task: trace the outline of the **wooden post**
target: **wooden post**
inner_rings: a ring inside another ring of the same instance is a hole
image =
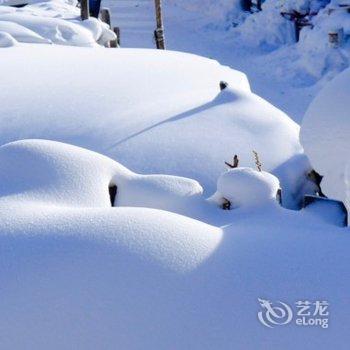
[[[257,0],[257,8],[260,12],[262,9],[262,0]]]
[[[156,42],[157,49],[165,49],[165,44],[164,31],[162,13],[162,5],[161,0],[155,0],[155,4],[156,20],[157,26],[155,32],[154,30],[154,34]]]
[[[89,17],[89,0],[80,0],[81,12],[81,19],[84,20],[88,19]]]
[[[335,30],[328,33],[328,37],[329,43],[331,47],[336,48],[340,46],[342,41],[343,35],[343,29],[339,29],[341,30]]]
[[[241,6],[244,11],[250,11],[252,6],[252,1],[250,0],[241,0]]]
[[[112,40],[110,43],[110,47],[113,48],[118,48],[120,45],[120,28],[118,27],[114,27],[113,30],[117,37],[117,39],[116,40]]]
[[[102,8],[100,13],[100,17],[101,21],[107,24],[108,24],[109,28],[111,28],[111,19],[110,10],[107,8]]]

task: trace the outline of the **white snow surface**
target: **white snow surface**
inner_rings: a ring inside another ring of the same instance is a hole
[[[106,24],[95,18],[91,18],[84,21],[80,21],[80,10],[76,7],[77,2],[74,0],[49,0],[47,1],[33,1],[27,6],[20,8],[16,8],[8,6],[0,6],[0,31],[6,32],[19,42],[24,43],[39,43],[76,46],[96,46],[99,44],[103,45],[111,40],[115,39],[115,34],[110,30]],[[14,3],[4,1],[1,5],[10,5]]]
[[[350,58],[349,25],[350,21],[348,12],[338,4],[333,1],[312,1],[308,0],[294,1],[284,1],[266,0],[262,6],[262,11],[247,17],[245,21],[232,30],[233,40],[251,48],[260,49],[267,52],[274,51],[269,58],[271,64],[279,69],[275,70],[281,79],[294,80],[296,85],[303,86],[311,85],[323,80],[323,84],[349,66]],[[296,43],[294,23],[281,15],[282,12],[294,12],[305,13],[311,12],[316,15],[311,16],[309,20],[310,24],[302,29],[300,35],[300,41]],[[340,31],[340,44],[335,47],[330,44],[328,34]]]
[[[106,49],[72,48],[38,45],[34,47],[16,47],[4,50],[0,56],[0,70],[3,86],[7,87],[0,96],[1,113],[0,118],[0,141],[4,143],[25,138],[43,138],[66,142],[94,150],[116,159],[129,168],[141,173],[159,173],[189,177],[198,180],[208,195],[215,191],[217,178],[225,168],[224,161],[230,160],[235,153],[239,155],[242,166],[254,166],[253,150],[258,151],[265,171],[277,171],[287,198],[294,202],[294,183],[288,182],[291,177],[304,178],[309,166],[303,161],[291,171],[281,166],[294,157],[302,158],[302,149],[299,143],[299,127],[282,112],[250,91],[246,75],[220,65],[215,61],[197,56],[177,52],[134,49],[110,50]],[[229,88],[220,93],[219,84],[223,79],[229,83]],[[82,87],[81,82],[88,78],[90,83]]]
[[[237,13],[242,12],[241,0],[229,0],[231,1],[223,0],[194,0],[190,1],[182,0],[168,0],[167,3],[174,6],[178,7],[187,11],[191,11],[196,12],[209,18],[213,21],[226,21],[230,13],[233,12]]]
[[[10,47],[17,45],[17,41],[9,34],[6,32],[0,31],[0,46],[1,48]]]
[[[324,223],[320,217],[283,209],[274,202],[262,202],[256,209],[224,211],[203,198],[199,185],[191,180],[159,176],[154,178],[133,173],[114,161],[96,153],[56,142],[40,140],[24,140],[5,145],[0,148],[0,271],[3,281],[0,293],[0,324],[4,337],[0,337],[1,349],[35,348],[40,349],[82,348],[87,349],[162,349],[166,348],[187,349],[256,349],[259,343],[267,349],[294,349],[306,343],[313,349],[327,349],[332,346],[345,350],[349,339],[348,325],[350,312],[347,297],[350,282],[346,277],[349,260],[347,231]],[[258,298],[281,299],[291,305],[301,298],[311,299],[316,297],[330,302],[332,321],[329,329],[301,327],[292,324],[269,331],[257,321]],[[108,186],[111,181],[118,184],[118,193],[124,191],[126,201],[138,195],[139,205],[134,207],[118,205],[112,209],[108,201]],[[154,208],[161,207],[167,197],[187,211],[186,216]],[[206,223],[194,217],[205,210]],[[141,193],[146,186],[153,189],[148,193]],[[133,182],[138,191],[130,191]],[[147,205],[153,201],[153,209]]]
[[[349,104],[350,88],[350,70],[347,69],[327,85],[320,93],[311,104],[306,114],[302,125],[301,140],[307,154],[311,161],[314,168],[324,177],[322,181],[322,187],[325,193],[330,197],[343,201],[350,211],[350,162],[349,158],[350,140],[350,108]]]
[[[0,5],[4,31],[0,35],[0,113],[0,144],[27,138],[48,138],[72,144],[41,140],[16,141],[0,147],[0,273],[2,280],[0,291],[0,349],[257,349],[348,349],[349,340],[350,307],[348,302],[349,228],[338,228],[339,214],[335,207],[325,211],[321,204],[296,212],[280,207],[274,197],[280,181],[283,200],[294,207],[313,186],[305,179],[310,166],[299,142],[299,127],[282,112],[252,92],[244,74],[209,59],[184,53],[134,49],[111,50],[97,46],[109,36],[96,20],[81,22],[72,11],[73,1],[36,1],[22,10]],[[176,11],[169,32],[170,46],[216,58],[253,73],[254,88],[279,101],[298,118],[307,102],[320,87],[299,89],[290,87],[289,56],[296,47],[286,48],[286,61],[252,48],[251,52],[240,44],[231,49],[231,31],[213,20],[240,18],[233,13],[226,15],[228,1],[191,2],[206,15],[200,17],[193,6],[193,23]],[[258,320],[259,298],[285,302],[292,306],[299,300],[327,300],[330,304],[330,328],[302,327],[292,323],[267,330]],[[348,130],[343,110],[332,109],[340,115],[338,123],[331,126],[339,137],[330,164],[336,164],[335,171],[322,160],[315,145],[321,139],[315,135],[330,121],[326,111],[331,109],[332,100],[316,123],[306,115],[303,142],[316,170],[346,179],[344,150],[349,148],[343,133]],[[235,153],[239,155],[241,168],[224,172],[224,161],[229,161]],[[256,173],[252,149],[258,152],[264,172]],[[220,205],[226,196],[234,203],[233,210],[221,210]],[[111,207],[109,188],[112,184],[117,186],[115,207]],[[276,82],[282,67],[286,67],[286,85]],[[82,48],[40,44],[47,42],[67,45],[92,46]],[[342,88],[347,97],[348,77],[337,86]],[[220,80],[228,81],[229,87],[220,93]],[[313,79],[307,77],[294,85],[308,85]],[[338,188],[328,187],[326,193],[339,193]]]
[[[254,170],[251,168],[236,168],[227,171],[220,176],[217,183],[217,191],[213,198],[220,201],[224,199],[230,201],[232,208],[255,206],[260,206],[272,200],[276,200],[278,189],[279,191],[280,185],[278,179],[269,173],[261,171]]]
[[[210,30],[220,33],[221,38],[227,40],[227,45],[231,45],[231,55],[237,55],[237,51],[250,49],[256,56],[262,52],[266,54],[264,58],[266,64],[272,65],[271,74],[275,76],[280,80],[294,80],[294,84],[298,86],[308,86],[323,80],[322,85],[348,66],[350,61],[349,22],[349,14],[344,6],[350,5],[349,1],[321,0],[285,0],[281,1],[267,0],[262,2],[262,11],[244,12],[241,5],[241,1],[236,0],[228,1],[215,1],[211,0],[201,1],[196,0],[190,1],[169,1],[166,6],[170,14],[179,9],[185,12],[194,12],[203,24],[201,30],[211,35]],[[281,13],[293,13],[293,11],[303,14],[312,13],[308,18],[310,24],[302,29],[299,43],[296,42],[294,22],[283,17]],[[336,48],[329,44],[328,33],[341,30],[341,44]],[[113,2],[109,1],[112,7]]]

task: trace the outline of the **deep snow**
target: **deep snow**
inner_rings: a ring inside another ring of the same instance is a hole
[[[250,206],[226,212],[204,199],[196,183],[189,181],[188,185],[198,202],[191,202],[192,195],[179,190],[187,180],[170,177],[166,182],[174,185],[164,187],[162,175],[155,182],[145,175],[138,189],[139,206],[111,208],[108,202],[108,185],[112,180],[119,185],[120,191],[126,190],[126,200],[136,195],[125,187],[136,175],[106,157],[74,147],[49,141],[27,140],[0,147],[0,214],[0,272],[3,277],[0,302],[1,349],[35,348],[40,349],[84,348],[123,349],[185,348],[204,349],[257,349],[292,349],[298,348],[327,349],[334,346],[338,349],[346,349],[349,338],[348,326],[349,316],[347,267],[349,263],[347,231],[323,222],[323,218],[307,211],[297,212],[283,209],[267,198],[252,210]],[[282,300],[291,304],[301,299],[328,300],[331,306],[330,328],[287,326],[268,330],[258,322],[259,298]],[[176,204],[176,198],[182,207],[202,211],[205,204],[207,224],[197,220],[189,211],[185,216],[153,208],[164,204],[166,198]],[[152,187],[151,194],[142,195],[142,188]]]
[[[28,1],[29,5],[19,8],[4,6],[17,3],[5,0],[0,2],[0,31],[12,36],[12,40],[24,43],[37,43],[76,46],[93,47],[99,44],[104,45],[116,38],[115,34],[110,30],[106,24],[94,18],[90,18],[82,22],[80,19],[80,11],[77,7],[77,0],[66,0]]]
[[[349,107],[350,85],[350,70],[348,69],[342,73],[326,86],[312,103],[307,111],[302,125],[301,140],[306,152],[312,163],[313,167],[317,169],[324,177],[322,181],[322,187],[326,195],[340,200],[344,202],[350,213],[350,167],[349,158],[350,140]]]
[[[55,0],[32,5],[22,10],[0,7],[8,20],[1,22],[5,32],[0,34],[0,144],[27,138],[49,138],[84,147],[93,151],[57,142],[41,140],[23,140],[0,146],[0,273],[2,280],[0,291],[0,349],[7,349],[243,349],[347,349],[349,341],[349,279],[348,228],[339,228],[342,219],[337,207],[318,202],[299,211],[286,210],[277,203],[277,190],[281,186],[283,205],[295,208],[301,205],[304,193],[312,193],[317,189],[307,178],[310,166],[299,142],[299,126],[284,113],[252,92],[246,75],[212,60],[184,53],[134,49],[106,50],[95,43],[101,35],[101,24],[94,20],[82,23],[72,17],[72,3]],[[215,23],[226,17],[227,1],[206,0],[201,15],[166,2],[167,39],[170,47],[207,55],[249,73],[253,89],[284,108],[298,122],[314,93],[318,91],[328,77],[310,88],[310,79],[290,83],[292,71],[286,71],[285,80],[280,77],[283,49],[269,55],[263,50],[232,45],[232,32]],[[346,109],[339,109],[346,102],[347,72],[320,95],[311,106],[302,127],[303,142],[314,166],[325,174],[344,178],[347,173],[346,163],[338,160],[347,159]],[[298,326],[294,323],[267,330],[258,320],[261,299],[286,302],[293,307],[298,300],[324,300],[330,303],[329,328]],[[319,152],[329,153],[328,137],[319,145],[320,135],[328,128],[330,112],[339,114],[338,123],[330,123],[341,140],[332,150],[330,163]],[[144,44],[152,31],[151,21],[144,17],[138,24],[140,31],[129,29],[125,36]],[[238,154],[240,167],[230,170],[223,164]],[[144,16],[152,1],[133,2]],[[326,192],[339,198],[339,187],[332,182]],[[253,150],[258,152],[263,172],[256,170]],[[345,96],[328,100],[341,85]],[[116,185],[116,197],[112,207],[109,189]],[[232,210],[223,210],[222,205],[229,199]],[[135,17],[127,19],[125,6],[124,23],[135,23]],[[219,88],[220,80],[230,85],[222,92]],[[85,46],[86,37],[91,47],[73,48],[66,45]],[[42,40],[67,46],[38,44]],[[42,23],[48,23],[48,32],[43,34]],[[198,2],[192,1],[192,10],[198,9]],[[116,7],[127,4],[118,0]]]
[[[328,33],[343,28],[345,39],[349,32],[349,14],[344,10],[339,10],[337,2],[333,1],[313,19],[314,30],[310,30],[306,26],[301,33],[301,41],[295,45],[294,31],[292,23],[281,16],[280,12],[290,9],[291,3],[297,11],[311,3],[312,10],[317,9],[322,1],[301,1],[295,2],[268,0],[263,4],[263,11],[249,16],[240,10],[239,1],[212,0],[172,1],[164,1],[164,20],[167,49],[189,52],[213,58],[224,64],[248,74],[253,91],[287,113],[293,120],[300,123],[307,108],[311,101],[328,81],[349,65],[350,50],[348,41],[338,48],[331,47],[328,42]],[[103,5],[112,9],[112,21],[114,26],[120,26],[123,47],[140,47],[155,48],[152,37],[155,24],[153,0],[126,1],[104,0]],[[329,9],[337,8],[328,15]]]
[[[0,118],[0,143],[26,138],[39,138],[52,139],[70,143],[97,151],[116,159],[129,168],[142,173],[159,173],[184,176],[200,181],[208,195],[215,190],[217,178],[225,168],[224,161],[229,161],[235,153],[240,156],[242,166],[254,166],[253,150],[257,151],[265,170],[275,172],[280,179],[285,196],[286,206],[297,207],[303,192],[296,183],[304,183],[310,167],[304,156],[299,141],[299,127],[282,112],[250,91],[246,75],[205,58],[177,52],[133,49],[122,49],[116,50],[60,47],[44,45],[28,46],[22,45],[4,50],[0,57],[0,70],[3,85],[8,87],[0,96],[1,113]],[[219,83],[223,80],[229,83],[229,88],[220,92]],[[294,157],[294,167],[284,166]],[[90,84],[82,86],[81,82],[88,77]]]

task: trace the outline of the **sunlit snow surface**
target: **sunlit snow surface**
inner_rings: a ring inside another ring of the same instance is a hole
[[[21,10],[0,7],[3,17],[0,42],[0,195],[0,349],[269,349],[347,349],[349,341],[350,306],[348,302],[349,280],[349,229],[335,227],[331,213],[319,212],[318,207],[297,212],[281,208],[274,198],[280,184],[285,205],[297,205],[308,184],[306,177],[310,167],[299,142],[299,127],[281,111],[251,92],[246,76],[213,60],[181,53],[134,49],[106,50],[95,43],[102,29],[96,21],[85,22],[86,28],[70,19],[72,6],[61,1],[49,1]],[[197,27],[192,32],[187,18],[180,16],[178,11],[170,20],[169,46],[209,56],[252,73],[253,88],[284,107],[299,119],[314,89],[298,90],[276,82],[271,74],[276,68],[258,68],[249,60],[237,50],[232,57],[232,48],[209,37]],[[295,301],[329,301],[329,328],[297,326],[294,322],[268,329],[258,321],[259,299],[285,302],[295,309]],[[16,14],[29,10],[41,18],[39,24],[50,23],[45,34],[41,25],[30,26],[37,20],[32,18],[24,25],[25,16],[16,22]],[[205,12],[222,19],[227,8],[222,0],[213,11],[213,1],[207,0]],[[231,162],[233,154],[238,154],[242,168],[226,172],[224,161]],[[253,150],[257,151],[264,171],[261,175],[255,168]],[[117,185],[115,207],[111,207],[109,186]],[[55,41],[59,44],[95,47],[73,48],[38,43]],[[232,210],[221,210],[223,199],[232,201]],[[74,145],[42,140],[28,140],[5,143],[28,138],[52,139]],[[219,83],[223,80],[230,85],[220,93]],[[45,18],[59,14],[57,20],[47,22]]]
[[[302,126],[301,139],[307,153],[310,158],[313,165],[324,177],[322,185],[326,194],[332,198],[336,198],[344,202],[350,212],[350,163],[349,159],[350,141],[350,114],[349,107],[350,85],[350,70],[348,69],[342,73],[326,86],[312,103],[309,108],[305,116]]]
[[[203,196],[199,184],[191,180],[158,175],[154,178],[135,174],[108,158],[76,147],[42,140],[27,140],[6,145],[0,148],[0,273],[3,282],[0,292],[0,331],[7,335],[0,338],[1,349],[35,348],[40,349],[82,348],[125,349],[184,348],[205,349],[254,349],[262,343],[266,349],[294,349],[309,344],[310,348],[326,349],[333,345],[342,350],[349,339],[348,327],[349,315],[347,270],[349,265],[348,231],[327,224],[319,217],[283,209],[268,196],[253,209],[249,206],[225,212]],[[283,301],[292,305],[298,300],[327,300],[330,304],[330,328],[300,327],[293,323],[270,330],[258,322],[257,314],[260,309],[258,298]],[[110,182],[117,184],[124,200],[116,203],[117,207],[110,208],[108,189]],[[138,204],[131,203],[136,196]],[[173,206],[168,207],[167,198]]]

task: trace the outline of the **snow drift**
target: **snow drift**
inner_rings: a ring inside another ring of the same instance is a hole
[[[350,1],[322,0],[287,0],[283,1],[267,0],[262,2],[262,11],[253,10],[252,12],[242,10],[241,1],[236,0],[228,1],[218,1],[206,0],[205,2],[199,1],[176,1],[176,6],[200,15],[193,18],[196,22],[200,18],[201,28],[196,30],[205,32],[209,30],[217,33],[213,36],[226,43],[228,47],[232,47],[232,55],[236,55],[235,50],[250,50],[254,55],[265,54],[263,60],[256,64],[266,64],[278,68],[268,71],[280,80],[285,81],[293,80],[296,86],[310,86],[321,80],[327,81],[349,66],[350,59],[349,38],[349,14],[346,7],[350,5]],[[305,25],[301,29],[299,43],[296,38],[295,20],[290,19],[292,14],[297,14],[304,18]],[[333,46],[329,40],[329,33],[339,34],[339,44]],[[173,12],[174,8],[169,8],[169,12]],[[174,3],[170,1],[169,6]]]
[[[0,71],[3,85],[8,87],[0,96],[0,142],[5,143],[21,138],[43,138],[66,142],[92,149],[116,159],[129,168],[141,173],[163,173],[188,177],[199,180],[208,195],[214,192],[218,176],[225,168],[224,162],[237,153],[243,166],[254,166],[253,150],[258,151],[265,171],[275,171],[291,158],[302,155],[302,149],[299,143],[299,127],[282,112],[251,92],[246,76],[239,72],[220,65],[215,61],[192,55],[169,51],[163,52],[152,50],[126,49],[115,50],[56,47],[38,45],[34,48],[16,47],[4,50],[0,56]],[[287,182],[294,176],[304,178],[309,166],[301,162],[286,175],[282,170],[278,175],[287,195],[290,188],[292,194],[294,184]],[[219,84],[222,80],[227,81],[230,87],[220,93]],[[87,77],[91,81],[82,88],[81,81]]]
[[[6,6],[0,6],[0,30],[12,36],[16,41],[24,43],[40,43],[76,46],[95,46],[98,44],[104,45],[111,40],[115,40],[115,34],[110,30],[106,24],[94,18],[83,21],[80,20],[80,11],[77,7],[77,1],[73,0],[52,0],[48,1],[31,1],[30,4],[22,8],[17,8]],[[13,5],[13,2],[3,1],[0,5]]]
[[[164,210],[125,206],[110,207],[107,190],[111,180],[117,183],[120,191],[126,190],[126,198],[139,197],[140,202],[148,198],[161,208],[165,201],[187,203],[187,211],[199,206],[190,199],[201,195],[201,188],[195,181],[157,175],[157,179],[132,173],[114,161],[96,153],[56,142],[40,140],[26,140],[0,146],[0,272],[3,284],[0,293],[0,327],[5,336],[0,338],[0,347],[6,349],[29,348],[42,349],[82,348],[125,349],[185,348],[202,349],[255,349],[262,341],[269,348],[296,349],[307,342],[314,348],[325,349],[335,345],[339,350],[348,339],[349,306],[346,300],[350,282],[344,277],[349,263],[348,232],[326,224],[304,212],[285,211],[273,202],[261,205],[253,210],[244,208],[224,212],[211,204],[205,216],[211,224]],[[301,327],[291,324],[268,333],[256,318],[260,307],[258,299],[266,296],[278,300],[282,298],[291,305],[302,297],[327,299],[331,304],[332,326],[327,329]],[[262,173],[261,186],[275,191],[276,179]],[[233,185],[249,188],[234,177]],[[153,190],[145,195],[141,190],[150,185]]]
[[[226,21],[231,13],[235,11],[235,14],[242,12],[241,0],[233,0],[229,1],[225,0],[194,0],[190,1],[182,0],[169,0],[166,2],[170,5],[174,5],[179,7],[187,11],[192,11],[197,13],[201,15],[201,16],[205,16],[212,21]]]
[[[306,152],[314,167],[324,177],[321,184],[326,195],[344,202],[350,213],[350,164],[349,157],[350,141],[349,137],[350,133],[349,105],[350,87],[350,70],[348,69],[328,84],[315,99],[310,106],[304,118],[301,133],[301,140]]]
[[[230,207],[232,208],[261,206],[277,200],[277,194],[280,187],[278,179],[274,176],[266,172],[258,171],[251,168],[235,168],[223,173],[219,178],[217,184],[217,191],[212,198],[217,202],[222,203],[227,199],[230,203]]]

